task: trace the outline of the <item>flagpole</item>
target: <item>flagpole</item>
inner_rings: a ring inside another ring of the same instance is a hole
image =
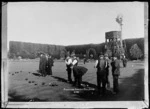
[[[122,24],[123,26],[122,22],[120,25],[121,31],[120,39],[121,45],[121,49],[123,47],[122,44]]]

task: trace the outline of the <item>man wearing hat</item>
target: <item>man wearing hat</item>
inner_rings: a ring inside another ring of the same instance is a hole
[[[68,82],[72,83],[72,74],[71,76],[72,72],[72,68],[71,70],[72,62],[72,58],[68,55],[65,61],[67,69],[66,70],[68,74]]]
[[[44,53],[41,53],[40,56],[39,69],[39,73],[41,73],[41,76],[46,76],[46,64],[47,62],[46,57]]]
[[[97,82],[98,90],[101,95],[101,92],[103,96],[104,95],[106,90],[106,60],[105,60],[103,55],[100,55],[98,60],[96,60],[95,66],[97,69]]]
[[[51,55],[49,53],[47,63],[47,73],[48,75],[52,75],[52,67],[54,63],[54,62]]]
[[[108,54],[106,54],[105,53],[104,58],[106,61],[106,82],[108,89],[110,86],[110,84],[108,76],[109,76],[109,71],[110,61],[108,57]]]
[[[113,59],[111,63],[112,68],[113,82],[113,88],[114,94],[116,94],[120,91],[119,90],[118,78],[120,75],[120,62],[115,55],[114,57],[113,55]]]
[[[42,73],[42,63],[43,53],[40,53],[40,57],[39,66],[39,73]]]
[[[46,76],[46,69],[47,61],[46,54],[44,53],[41,59],[42,63],[41,65],[42,73],[41,71],[42,75],[42,76]]]

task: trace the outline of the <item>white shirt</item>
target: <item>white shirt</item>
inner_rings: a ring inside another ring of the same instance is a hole
[[[46,60],[48,60],[48,56],[46,54]]]
[[[68,66],[69,65],[72,63],[72,59],[70,57],[67,62],[67,60],[65,60],[65,62]]]
[[[72,62],[73,66],[79,61],[75,60]]]
[[[107,57],[105,57],[106,63],[106,68],[109,64],[109,58]]]
[[[95,66],[96,68],[98,64],[98,60],[96,60],[94,68]],[[104,67],[107,67],[107,60],[106,62],[106,66]]]
[[[94,68],[95,66],[96,68],[98,64],[98,60],[96,60]]]

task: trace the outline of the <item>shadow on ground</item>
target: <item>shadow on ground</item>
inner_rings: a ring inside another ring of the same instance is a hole
[[[63,78],[55,76],[50,76],[56,79],[61,82],[66,82],[67,84],[67,80]]]
[[[90,82],[82,81],[82,83],[87,85],[92,88],[96,88],[96,85],[94,84],[88,83]],[[61,82],[66,82],[67,84],[67,80],[63,78],[55,76],[51,76]]]
[[[88,82],[84,81],[82,83],[86,85],[88,85],[88,87],[84,87],[78,91],[70,91],[72,92],[68,94],[70,95],[62,95],[62,97],[58,95],[60,97],[60,101],[139,101],[143,100],[144,96],[144,69],[134,69],[137,71],[135,71],[136,73],[131,77],[124,78],[120,79],[122,80],[121,84],[119,84],[119,87],[120,91],[117,95],[113,95],[111,89],[106,91],[106,94],[103,96],[99,96],[99,95],[97,91],[97,86]],[[47,100],[42,100],[38,98],[33,98],[32,100],[21,95],[16,95],[18,94],[14,91],[10,91],[8,95],[9,97],[9,101],[15,101],[19,102],[24,101],[28,102],[31,101],[49,101]],[[54,76],[52,76],[52,77],[61,82],[64,82],[68,84],[66,79],[60,77]],[[71,88],[76,88],[78,87],[71,86]],[[33,73],[33,74],[37,76],[37,75]]]
[[[41,74],[37,73],[31,73],[35,76],[41,76]]]
[[[93,84],[83,81],[82,83],[87,85],[89,86],[88,89],[86,88],[80,89],[82,90],[75,92],[77,93],[72,92],[71,94],[76,94],[76,96],[75,97],[79,99],[77,100],[86,101],[142,101],[144,97],[144,69],[134,69],[137,71],[135,71],[136,73],[131,77],[122,78],[121,80],[122,80],[121,84],[119,84],[119,90],[120,90],[118,94],[116,95],[112,94],[112,88],[109,90],[107,90],[105,95],[103,96],[101,96],[98,94],[97,87],[95,84]],[[59,81],[66,82],[68,81],[63,78],[59,78],[61,77],[52,76]],[[65,101],[66,100],[68,101],[68,98],[65,99],[65,96],[63,96],[63,100]],[[71,101],[75,99],[69,99]],[[95,90],[90,90],[90,89],[94,89]],[[83,89],[87,89],[85,90]]]
[[[91,93],[87,92],[85,92],[78,94],[78,96],[84,98],[86,102],[86,100],[90,100],[94,101],[92,100],[113,101],[142,101],[144,97],[144,69],[136,69],[136,73],[131,77],[124,78],[121,84],[119,84],[119,88],[120,90],[118,94],[117,95],[113,95],[110,91],[107,91],[106,95],[103,97],[99,97],[95,92],[95,95],[91,95]]]
[[[120,90],[120,92],[119,96],[116,97],[112,100],[118,100],[127,101],[131,100],[129,101],[142,101],[144,98],[144,69],[135,69],[135,71],[136,73],[131,77],[124,78],[120,85],[119,84],[120,88],[119,86]]]
[[[85,85],[85,87],[79,89],[80,88],[78,88],[74,86],[72,87],[74,88],[78,89],[77,90],[71,92],[71,94],[75,94],[76,99],[83,101],[96,101],[103,100],[111,94],[113,93],[109,90],[106,90],[106,95],[104,96],[100,96],[102,97],[98,96],[97,86],[94,84],[88,83],[90,82],[82,81],[82,84]],[[63,78],[55,76],[51,76],[54,78],[58,80],[59,81],[68,83],[67,82],[67,80]],[[67,96],[66,99],[64,95],[63,98],[62,96],[63,101],[74,101],[75,100],[76,102],[75,98],[70,98],[69,100]],[[87,86],[88,84],[88,87],[86,87]]]

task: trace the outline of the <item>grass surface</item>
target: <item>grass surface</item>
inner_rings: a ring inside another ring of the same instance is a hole
[[[8,82],[9,88],[9,101],[19,101],[17,102],[24,101],[108,101],[112,100],[115,101],[124,100],[122,101],[129,100],[137,100],[142,100],[144,97],[144,62],[128,62],[128,64],[126,68],[121,68],[121,74],[119,78],[119,87],[120,91],[119,94],[115,95],[112,94],[112,88],[113,84],[111,69],[110,67],[110,72],[109,77],[111,89],[107,91],[106,95],[104,96],[98,96],[97,92],[96,83],[96,70],[94,67],[94,62],[91,62],[84,64],[81,62],[79,62],[79,65],[84,66],[88,68],[88,72],[83,76],[83,83],[89,86],[82,89],[79,89],[66,82],[67,81],[67,77],[66,66],[64,62],[58,62],[58,61],[54,63],[54,67],[52,68],[53,72],[53,76],[50,76],[42,77],[38,74],[37,70],[38,70],[39,63],[40,62],[32,60],[24,61],[19,60],[21,61],[9,61],[9,78],[9,84]]]

